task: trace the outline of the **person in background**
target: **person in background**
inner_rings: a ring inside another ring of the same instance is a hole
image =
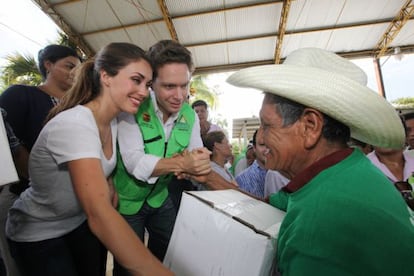
[[[208,106],[206,102],[202,100],[197,100],[193,102],[191,106],[198,116],[200,123],[200,131],[202,139],[210,132],[213,131],[218,131],[222,130],[218,125],[211,123],[208,119],[209,115]]]
[[[0,247],[1,271],[0,275],[6,275],[15,276],[20,275],[18,268],[15,263],[14,259],[11,257],[5,233],[5,228],[8,210],[15,200],[17,196],[9,191],[10,184],[7,184],[0,187]],[[1,113],[4,124],[8,142],[17,173],[20,178],[28,179],[28,173],[27,164],[28,154],[26,149],[19,142],[7,120],[7,113],[4,109],[0,108]]]
[[[351,137],[350,140],[349,142],[348,140],[348,146],[352,147],[353,148],[358,148],[365,154],[367,154],[373,151],[373,147],[372,146],[368,144],[358,140]]]
[[[414,263],[401,256],[414,256],[414,214],[407,206],[399,193],[361,151],[347,147],[350,135],[375,146],[389,148],[401,148],[405,140],[404,129],[394,108],[382,97],[367,87],[365,73],[352,62],[331,52],[316,48],[302,48],[294,51],[287,56],[283,64],[259,66],[242,69],[226,79],[231,84],[265,91],[260,114],[260,121],[265,144],[268,149],[265,155],[267,169],[276,170],[289,179],[289,183],[279,192],[270,196],[269,201],[271,205],[286,212],[278,233],[276,260],[278,274],[287,275],[413,275]]]
[[[232,165],[231,170],[232,171],[234,176],[236,177],[244,170],[253,164],[254,160],[256,159],[255,152],[254,150],[252,141],[250,141],[245,150],[246,151],[242,151],[239,156],[237,156],[235,161]]]
[[[288,184],[289,180],[289,179],[284,176],[277,171],[273,170],[267,170],[266,177],[265,175],[264,193],[264,197],[266,202],[268,202],[269,195],[279,192],[282,188]]]
[[[237,184],[234,177],[226,166],[227,161],[232,155],[232,147],[223,131],[212,131],[207,134],[203,139],[204,145],[208,150],[212,152],[211,157],[210,155],[211,161],[211,168],[225,180],[230,183],[232,183],[236,188]]]
[[[256,158],[254,162],[248,168],[244,170],[236,177],[236,181],[240,189],[250,193],[262,199],[264,198],[264,192],[265,178],[267,173],[267,169],[265,167],[265,157],[264,155],[267,150],[263,142],[263,135],[257,135],[258,131],[257,129],[254,133],[252,141],[254,154]]]
[[[406,139],[407,149],[409,150],[413,150],[414,148],[414,112],[411,112],[404,115],[403,116],[404,121],[406,126],[406,132],[407,130]]]
[[[39,86],[13,85],[6,89],[0,96],[0,107],[7,111],[7,119],[16,136],[29,154],[45,122],[46,117],[49,111],[56,105],[73,83],[74,79],[73,69],[81,63],[81,59],[75,50],[66,46],[52,44],[47,46],[38,52],[38,67],[44,81]],[[11,186],[12,191],[17,194],[21,192],[27,187],[28,179],[22,177],[20,183]]]
[[[376,147],[374,147],[374,150],[370,153],[367,156],[375,166],[381,170],[384,174],[394,185],[401,193],[403,197],[414,212],[414,200],[413,195],[414,177],[414,156],[411,155],[409,150],[405,150],[403,146],[399,149]],[[403,124],[405,128],[407,137],[408,130],[403,119]]]
[[[181,198],[181,194],[173,195],[169,193],[168,187],[174,179],[174,173],[187,172],[197,175],[208,173],[211,169],[208,149],[204,149],[200,135],[200,125],[197,116],[188,103],[186,103],[193,65],[191,54],[185,47],[172,40],[162,40],[151,47],[148,52],[153,68],[153,83],[149,98],[144,101],[136,115],[122,114],[118,117],[119,137],[119,152],[120,156],[114,177],[114,181],[119,197],[119,205],[118,210],[134,230],[143,242],[145,229],[148,231],[148,247],[151,251],[161,262],[164,258],[176,219],[177,206],[173,201],[172,196]],[[129,275],[122,266],[115,262],[113,272],[115,276],[124,275]]]
[[[374,151],[368,154],[367,156],[375,166],[381,170],[384,174],[391,182],[390,184],[394,184],[397,189],[401,192],[403,197],[414,212],[414,200],[412,191],[414,182],[411,184],[414,171],[414,157],[407,151],[403,148],[399,149],[386,148],[378,147],[374,147]],[[410,194],[406,194],[407,190],[411,190]]]
[[[38,68],[43,80],[42,84],[38,86],[17,85],[13,85],[7,88],[0,96],[0,107],[4,109],[7,114],[7,121],[14,133],[20,145],[13,153],[13,157],[18,173],[20,181],[15,183],[8,184],[2,191],[2,207],[1,220],[5,223],[7,212],[19,194],[28,187],[29,179],[28,165],[29,154],[43,126],[48,113],[58,102],[72,85],[74,76],[73,69],[81,63],[81,59],[75,50],[66,46],[52,44],[47,46],[38,52]],[[6,255],[5,260],[6,265],[9,275],[18,276],[18,270],[13,259],[9,257],[7,243],[5,243],[3,248]],[[0,231],[1,238],[5,240],[4,224]]]
[[[111,43],[100,50],[94,59],[86,61],[77,71],[76,82],[59,104],[49,114],[48,121],[40,133],[31,151],[29,166],[31,184],[14,203],[9,212],[6,228],[12,255],[25,275],[69,275],[105,275],[106,250],[101,243],[111,252],[116,259],[134,275],[172,275],[147,249],[116,210],[117,200],[110,177],[116,164],[117,115],[121,112],[136,113],[138,108],[148,95],[148,89],[151,84],[152,69],[144,51],[134,44],[126,43]]]

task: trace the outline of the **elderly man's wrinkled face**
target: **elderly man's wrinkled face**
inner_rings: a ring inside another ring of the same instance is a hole
[[[260,113],[261,126],[262,130],[260,133],[263,137],[264,144],[269,149],[265,153],[266,162],[264,166],[268,169],[277,170],[287,177],[291,178],[297,172],[295,168],[299,168],[303,151],[303,138],[299,133],[299,128],[297,122],[289,126],[283,127],[282,124],[282,117],[277,113],[275,104],[264,101]]]

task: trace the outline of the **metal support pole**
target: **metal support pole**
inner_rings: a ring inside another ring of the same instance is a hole
[[[378,89],[379,94],[385,98],[386,100],[386,94],[385,92],[383,79],[382,74],[381,66],[379,58],[374,58],[373,60],[376,77]]]

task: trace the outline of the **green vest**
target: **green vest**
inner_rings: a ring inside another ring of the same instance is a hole
[[[156,114],[151,97],[148,97],[141,105],[135,117],[141,131],[144,141],[145,153],[168,158],[178,153],[180,153],[188,147],[195,119],[195,114],[189,104],[184,103],[180,110],[176,121],[171,133],[169,140],[165,143],[165,134],[161,123]],[[150,184],[136,179],[126,171],[118,149],[117,167],[113,178],[119,199],[119,207],[118,209],[121,214],[130,215],[137,213],[140,209],[145,201],[153,208],[159,208],[168,196],[168,184],[172,178],[173,174],[164,175],[159,177],[156,183]]]

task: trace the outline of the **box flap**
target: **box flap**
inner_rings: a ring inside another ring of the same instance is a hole
[[[283,220],[285,212],[275,208],[264,202],[251,197],[236,190],[227,190],[203,191],[192,191],[186,192],[211,206],[211,207],[224,213],[243,224],[252,229],[257,233],[273,238],[277,236],[281,223]]]

